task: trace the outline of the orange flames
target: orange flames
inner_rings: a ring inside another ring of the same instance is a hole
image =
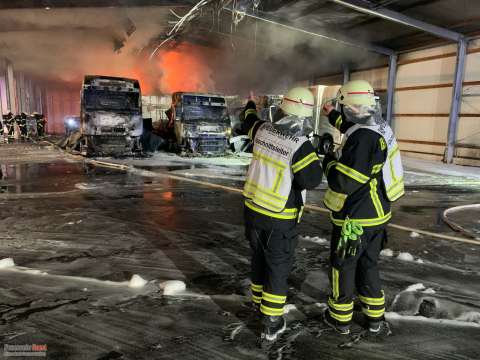
[[[160,50],[150,64],[147,59],[133,71],[132,76],[138,79],[141,83],[142,93],[147,95],[156,93],[169,94],[177,91],[198,92],[215,92],[215,84],[212,78],[213,72],[211,63],[213,59],[218,58],[217,51],[201,46],[184,43],[172,49],[168,49]]]
[[[150,51],[144,52],[142,57],[119,61],[113,66],[107,66],[112,60],[95,63],[87,62],[80,70],[62,74],[62,81],[80,84],[83,80],[83,76],[88,74],[124,77],[139,79],[143,95],[151,95],[170,94],[177,91],[198,92],[216,92],[216,85],[213,79],[215,68],[219,66],[218,61],[221,55],[221,51],[189,43],[179,43],[172,48],[166,47],[159,50],[153,60],[149,60]]]

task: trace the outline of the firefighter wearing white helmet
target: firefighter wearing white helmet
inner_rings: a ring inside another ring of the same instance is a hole
[[[310,131],[307,125],[313,111],[313,96],[307,88],[295,88],[287,93],[281,106],[281,116],[276,118],[274,123],[262,121],[257,116],[254,102],[250,102],[246,105],[244,128],[253,142],[253,157],[248,170],[243,193],[245,200],[245,215],[246,236],[250,243],[252,252],[251,269],[251,286],[253,311],[259,311],[263,317],[263,327],[262,338],[266,341],[274,341],[286,328],[283,312],[288,290],[287,280],[294,260],[294,254],[297,241],[297,225],[300,220],[305,201],[306,190],[314,188],[320,184],[323,172],[320,161],[311,143],[304,133]]]
[[[306,88],[300,87],[295,87],[288,92],[284,97],[280,106],[284,113],[288,115],[292,115],[300,117],[313,117],[314,97],[310,90]]]
[[[336,154],[330,153],[325,156],[323,166],[328,182],[328,187],[323,202],[331,211],[331,219],[333,227],[331,242],[331,272],[330,276],[332,289],[324,319],[327,324],[343,334],[348,334],[353,312],[353,298],[356,290],[371,332],[379,332],[384,321],[385,299],[380,280],[377,260],[381,249],[387,238],[386,227],[392,216],[390,204],[404,194],[403,171],[398,145],[391,129],[383,120],[372,86],[366,81],[361,80],[349,82],[339,89],[335,104],[326,104],[323,110],[328,116],[329,122],[344,134],[343,142]]]

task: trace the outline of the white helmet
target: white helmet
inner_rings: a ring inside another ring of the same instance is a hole
[[[344,114],[348,120],[355,123],[371,125],[382,121],[380,105],[375,96],[373,87],[366,80],[357,80],[348,82],[339,89],[336,100],[337,100],[338,104],[343,105],[343,110]]]
[[[300,117],[313,117],[314,97],[308,88],[302,87],[295,87],[288,91],[288,92],[284,97],[280,107],[286,115],[292,115]]]
[[[337,101],[341,104],[351,106],[357,106],[361,105],[368,106],[375,106],[376,104],[375,96],[373,88],[367,81],[363,80],[355,80],[348,82],[339,89],[337,96]]]

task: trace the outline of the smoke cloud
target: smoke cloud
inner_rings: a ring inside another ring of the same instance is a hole
[[[1,10],[0,15],[0,40],[1,56],[11,61],[16,69],[44,81],[52,81],[79,86],[85,74],[131,77],[141,80],[143,94],[168,94],[175,91],[196,91],[246,95],[253,91],[257,93],[282,93],[296,81],[310,79],[321,73],[331,73],[338,70],[346,58],[358,63],[371,60],[371,54],[353,49],[349,49],[334,43],[270,25],[245,18],[231,37],[225,34],[230,28],[230,24],[223,19],[223,36],[208,28],[211,18],[208,14],[202,19],[188,28],[185,35],[161,49],[152,61],[148,60],[154,40],[170,28],[170,7],[147,7],[143,8],[96,8]],[[202,46],[188,34],[207,42]],[[292,21],[301,14],[294,12],[289,15]],[[188,9],[180,8],[175,11],[181,13]],[[320,24],[306,24],[311,26]]]

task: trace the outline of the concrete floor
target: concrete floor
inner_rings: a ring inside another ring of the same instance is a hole
[[[316,318],[324,305],[328,291],[327,260],[330,226],[326,214],[307,211],[300,227],[301,237],[297,251],[297,260],[290,281],[289,303],[296,306],[288,313],[289,331],[271,349],[259,349],[256,343],[255,327],[248,319],[248,310],[244,305],[248,298],[249,247],[243,235],[241,194],[164,177],[169,173],[239,188],[245,167],[241,165],[189,163],[170,158],[168,164],[152,161],[137,165],[150,171],[121,171],[90,166],[48,146],[18,144],[0,146],[0,162],[4,176],[0,185],[0,259],[12,258],[17,266],[0,269],[0,339],[2,344],[48,344],[47,359],[392,359],[480,359],[480,245],[444,240],[390,228],[388,246],[394,256],[382,256],[381,265],[393,336],[364,339],[358,343],[327,330]],[[460,236],[443,223],[440,215],[447,207],[480,202],[480,180],[474,177],[437,175],[411,169],[407,174],[407,195],[394,205],[394,223],[446,235]],[[182,280],[188,289],[177,296],[164,296],[161,284],[168,280]],[[416,316],[420,306],[425,300],[436,305],[433,317]],[[135,273],[150,282],[140,288],[130,288],[127,283]],[[321,204],[324,185],[309,194],[309,203]],[[460,215],[463,226],[478,227],[478,216]],[[402,251],[411,254],[414,261],[403,261],[395,257]]]

